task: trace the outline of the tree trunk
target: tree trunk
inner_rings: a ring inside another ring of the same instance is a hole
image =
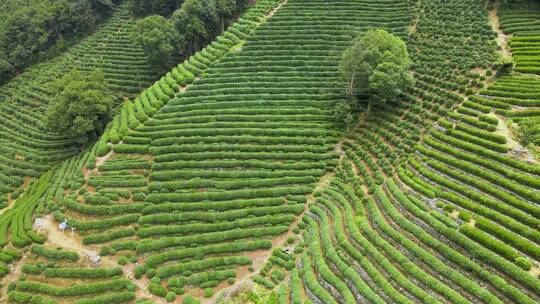
[[[372,100],[371,93],[370,96],[368,98],[368,103],[367,107],[366,116],[369,120],[370,112],[371,112]]]
[[[224,31],[224,17],[222,12],[221,17],[221,33],[225,32]]]
[[[349,82],[348,92],[351,102],[353,101],[354,93],[354,75]]]

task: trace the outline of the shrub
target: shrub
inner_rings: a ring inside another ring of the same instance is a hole
[[[156,275],[156,271],[152,268],[151,268],[147,270],[146,273],[147,278],[151,278],[150,279],[154,277]]]
[[[122,257],[118,258],[117,262],[119,263],[117,264],[124,265],[125,265],[129,263],[129,261],[127,257],[125,256],[120,256]]]
[[[165,298],[167,302],[171,302],[175,301],[176,297],[176,294],[174,292],[170,291],[166,294]]]
[[[165,297],[167,294],[167,290],[161,284],[157,284],[153,282],[150,282],[148,286],[148,291],[152,294],[161,297]]]
[[[289,236],[287,239],[287,243],[289,244],[293,244],[296,240],[297,239],[293,236]]]
[[[533,262],[526,258],[522,257],[517,257],[515,261],[516,265],[517,265],[523,269],[527,271],[531,269],[531,268],[534,264]]]
[[[31,248],[31,252],[34,254],[45,257],[49,259],[61,260],[64,259],[75,262],[79,259],[79,255],[75,252],[66,251],[62,250],[51,249],[46,247],[42,245],[33,245]]]

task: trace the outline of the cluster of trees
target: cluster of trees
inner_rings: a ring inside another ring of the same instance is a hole
[[[356,38],[352,46],[343,53],[341,62],[339,67],[341,74],[347,85],[346,92],[350,99],[348,103],[344,102],[337,105],[335,111],[336,119],[349,125],[353,122],[352,110],[358,108],[357,100],[359,96],[368,96],[367,115],[369,116],[372,103],[389,101],[398,97],[406,88],[415,82],[409,70],[412,64],[404,41],[382,29],[368,30],[363,36]]]
[[[86,143],[89,138],[97,138],[99,133],[103,131],[112,114],[112,106],[114,101],[114,97],[109,91],[103,72],[99,68],[87,74],[84,74],[76,70],[70,72],[56,83],[55,87],[57,94],[49,103],[46,114],[46,124],[48,128],[56,132],[67,134],[75,137],[79,137],[82,143]]]
[[[138,21],[133,37],[134,41],[142,46],[152,63],[166,70],[176,61],[190,56],[212,41],[218,34],[224,31],[227,21],[235,14],[244,10],[247,4],[247,0],[189,0],[182,2],[181,6],[172,13],[172,17],[168,19],[158,14],[166,14],[177,5],[178,1],[161,1],[133,0],[132,3],[139,3],[149,11],[157,14],[145,18]],[[139,15],[138,8],[134,13]]]
[[[178,36],[173,25],[164,17],[159,15],[154,15],[145,18],[137,22],[133,35],[133,41],[142,46],[144,52],[148,55],[149,59],[153,64],[165,69],[172,64],[173,58],[177,58],[177,47],[179,43]]]
[[[0,4],[0,83],[7,80],[22,69],[35,62],[54,55],[63,50],[73,41],[94,29],[99,21],[108,16],[114,8],[116,0],[7,0]]]
[[[139,16],[158,15],[165,16],[169,15],[173,12],[182,4],[183,0],[129,0],[129,6],[131,13],[135,16]]]

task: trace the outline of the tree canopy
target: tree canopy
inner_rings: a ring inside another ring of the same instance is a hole
[[[350,97],[352,102],[355,103],[358,96],[363,95],[368,97],[368,108],[367,112],[369,115],[372,102],[383,102],[393,100],[409,86],[414,83],[412,75],[409,70],[412,64],[404,41],[382,29],[368,30],[364,35],[355,39],[353,45],[346,50],[342,56],[342,60],[339,67],[341,74],[347,85],[346,92]]]
[[[172,18],[172,22],[174,26],[179,34],[180,44],[183,46],[182,53],[188,56],[199,50],[208,43],[219,33],[225,29],[225,20],[229,18],[236,12],[243,10],[247,4],[247,0],[186,0],[179,9],[174,12]]]
[[[520,144],[524,147],[526,147],[533,142],[535,135],[535,130],[540,124],[540,118],[527,118],[519,122],[519,126],[517,134],[518,140]]]
[[[94,29],[97,23],[111,12],[114,7],[113,1],[109,0],[5,0],[0,3],[0,83],[12,77],[15,71],[20,70],[37,61],[52,56],[65,49],[69,42]]]
[[[144,18],[138,21],[135,27],[132,38],[136,43],[140,44],[152,63],[163,69],[167,69],[178,50],[178,36],[172,24],[165,18],[159,15],[155,15]]]
[[[141,45],[152,62],[156,65],[165,70],[174,62],[180,61],[182,57],[188,57],[209,43],[220,33],[225,29],[227,21],[236,13],[243,10],[246,6],[247,0],[187,0],[182,3],[169,20],[159,15],[150,16],[138,21],[133,38],[135,42]],[[156,3],[139,0],[133,0],[132,3],[152,4]],[[157,1],[165,5],[171,1]]]
[[[157,15],[166,16],[170,15],[173,12],[182,4],[183,0],[129,0],[130,9],[133,15],[138,16],[145,16],[157,14]]]
[[[46,126],[54,132],[65,133],[71,136],[81,137],[83,144],[90,137],[95,137],[104,129],[112,114],[113,96],[109,93],[103,72],[97,69],[86,75],[76,70],[71,72],[58,81],[55,85],[57,92],[56,96],[49,103],[46,114]]]

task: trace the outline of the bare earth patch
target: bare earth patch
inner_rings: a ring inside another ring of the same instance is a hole
[[[97,252],[98,250],[89,246],[83,245],[81,238],[78,234],[67,230],[64,232],[60,231],[57,224],[54,220],[51,215],[47,215],[42,222],[41,229],[47,236],[47,240],[46,244],[56,248],[62,248],[62,249],[76,252],[84,258],[87,258]],[[118,266],[109,257],[102,257],[101,261],[101,265],[105,267],[113,267]]]
[[[533,267],[529,270],[529,273],[534,277],[539,278],[540,276],[540,267],[536,266],[535,266]]]
[[[490,116],[495,117],[499,120],[495,133],[505,137],[507,141],[506,144],[512,156],[516,157],[524,161],[533,163],[537,161],[533,154],[529,150],[524,147],[518,142],[516,141],[512,133],[507,125],[507,120],[495,114],[491,114]]]
[[[449,217],[453,219],[458,219],[459,217],[460,212],[457,210],[455,210],[448,214]]]
[[[498,45],[502,48],[499,52],[501,55],[509,57],[513,55],[512,54],[507,42],[511,35],[506,35],[501,29],[500,22],[497,13],[497,9],[495,8],[491,10],[490,10],[488,15],[489,21],[492,27],[493,31],[497,33],[497,35],[496,40]]]

